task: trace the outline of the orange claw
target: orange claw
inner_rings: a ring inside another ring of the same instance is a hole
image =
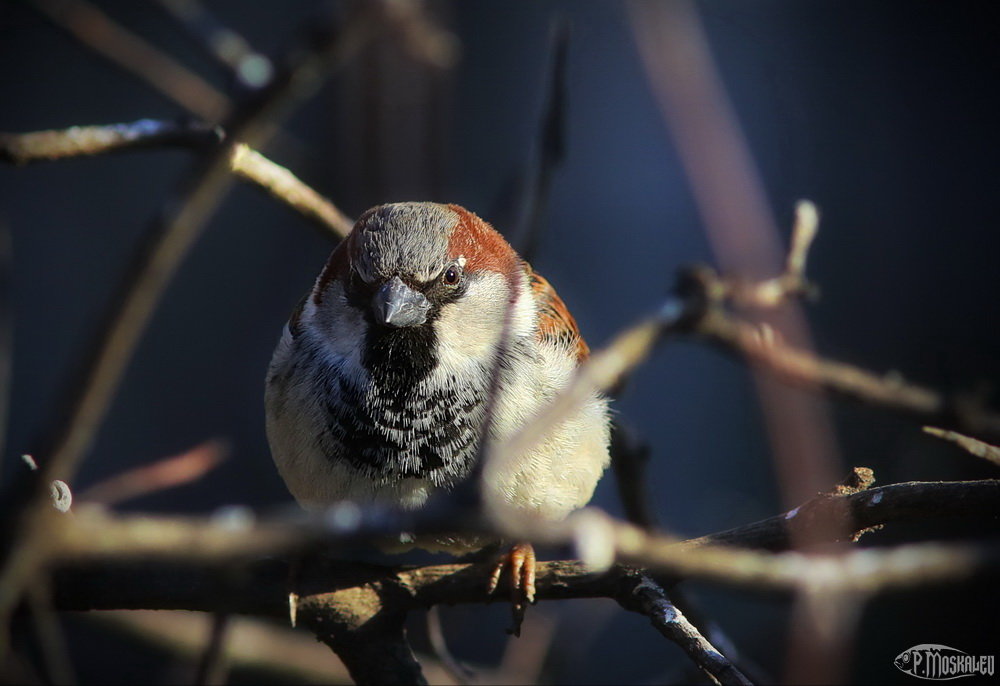
[[[527,604],[535,602],[536,588],[536,556],[532,545],[528,543],[516,543],[508,552],[504,554],[495,566],[490,576],[488,588],[488,593],[493,594],[498,587],[504,569],[508,569],[510,574],[510,588],[514,626],[511,631],[515,636],[520,636],[520,630]]]

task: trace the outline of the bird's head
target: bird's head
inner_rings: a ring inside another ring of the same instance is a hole
[[[313,289],[312,300],[319,313],[318,321],[341,321],[343,317],[322,317],[324,308],[351,308],[364,319],[366,339],[404,340],[427,339],[435,358],[451,353],[474,358],[490,357],[503,328],[508,306],[512,307],[511,330],[516,335],[530,332],[535,314],[525,281],[523,263],[505,239],[487,223],[461,206],[422,202],[384,204],[366,211],[358,220],[352,232],[335,251]]]

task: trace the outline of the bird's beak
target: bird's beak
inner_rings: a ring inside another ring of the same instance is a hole
[[[376,294],[373,300],[373,308],[376,320],[386,325],[397,327],[417,326],[424,323],[431,304],[423,294],[407,286],[397,275],[382,286]]]

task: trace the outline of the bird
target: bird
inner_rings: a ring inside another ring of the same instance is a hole
[[[571,314],[549,282],[532,268],[489,223],[460,205],[401,201],[366,210],[332,253],[312,287],[291,314],[273,354],[265,382],[266,431],[273,459],[292,496],[306,509],[318,510],[343,501],[381,504],[408,510],[421,509],[434,495],[452,491],[472,476],[484,441],[502,446],[567,386],[590,353]],[[481,486],[518,513],[556,521],[588,503],[609,461],[610,406],[607,397],[595,391],[579,409],[535,441],[533,447],[510,459]],[[503,568],[510,570],[517,633],[525,602],[534,602],[535,556],[530,544],[515,544],[489,577],[488,592],[495,592]]]

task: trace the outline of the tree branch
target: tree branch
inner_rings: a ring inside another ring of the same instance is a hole
[[[844,495],[824,494],[788,512],[756,522],[689,540],[689,545],[720,544],[776,551],[789,549],[791,541],[789,530],[792,526],[800,527],[808,542],[821,543],[826,541],[807,538],[817,521],[843,516],[847,523],[840,529],[856,540],[860,534],[888,523],[923,520],[941,517],[969,516],[992,517],[1000,516],[1000,479],[962,482],[913,482],[894,484]]]
[[[184,120],[175,121],[143,119],[135,122],[101,126],[77,126],[66,129],[42,131],[18,134],[0,133],[0,161],[21,165],[37,162],[99,155],[141,149],[177,147],[206,152],[220,147],[226,137],[222,127]],[[267,192],[272,197],[301,214],[328,235],[338,240],[351,230],[353,222],[331,202],[299,179],[289,170],[275,163],[247,145],[240,143],[227,149],[228,168],[236,177]]]
[[[947,574],[975,573],[995,567],[997,551],[979,546],[926,544],[889,549],[860,550],[844,556],[807,555],[798,553],[773,554],[730,548],[734,545],[773,551],[785,550],[789,543],[788,527],[792,521],[814,522],[823,517],[848,515],[848,527],[857,532],[880,524],[953,516],[1000,517],[1000,480],[896,484],[845,495],[823,495],[791,512],[741,527],[685,541],[643,531],[588,510],[560,525],[553,525],[524,539],[544,543],[566,542],[583,535],[606,536],[621,560],[681,576],[700,578],[724,584],[762,588],[791,589],[803,581],[795,574],[834,564],[846,568],[843,586],[887,586],[935,582]],[[74,517],[60,517],[51,535],[61,565],[133,560],[211,568],[262,556],[326,549],[338,543],[387,534],[391,527],[376,522],[371,528],[337,531],[315,521],[303,522],[277,519],[236,523],[223,517],[213,519],[110,515],[101,508],[84,506],[74,511]],[[449,576],[460,570],[475,570],[475,565],[444,565],[411,571],[404,584],[422,604],[482,601],[481,587],[471,596],[463,594],[463,575]],[[894,567],[895,561],[910,556],[914,566],[908,570]],[[872,566],[852,568],[852,556],[866,559]],[[443,578],[449,577],[447,594],[435,595]],[[272,613],[288,611],[282,599]],[[216,609],[242,612],[224,603]],[[925,563],[918,556],[928,553]],[[478,585],[485,587],[477,572]],[[193,589],[204,585],[185,584]],[[561,592],[553,586],[549,593]]]
[[[971,454],[991,462],[995,465],[1000,466],[1000,447],[995,446],[979,440],[966,436],[954,431],[948,431],[928,426],[923,427],[924,432],[939,438],[952,442],[967,452]]]
[[[136,34],[111,19],[96,6],[84,0],[32,0],[30,4],[53,23],[95,54],[99,55],[127,73],[131,74],[202,119],[214,122],[221,121],[232,108],[230,99],[197,74],[189,70],[170,55],[157,48]]]
[[[297,617],[340,656],[358,683],[422,683],[423,677],[402,632],[407,612],[440,604],[487,603],[488,564],[458,564],[417,567],[386,567],[323,559],[291,573],[288,562],[259,556],[326,549],[347,537],[371,538],[376,530],[384,534],[387,521],[376,519],[370,530],[321,531],[314,522],[209,520],[111,515],[93,506],[78,508],[72,517],[62,516],[53,537],[59,560],[54,571],[54,605],[63,610],[116,609],[176,609],[286,617],[289,590],[297,595]],[[821,532],[858,531],[893,521],[969,515],[1000,516],[1000,481],[898,484],[865,490],[871,470],[857,469],[854,481],[784,514],[741,527],[682,542],[610,520],[599,520],[605,532],[595,534],[594,512],[571,518],[564,530],[537,535],[539,542],[609,536],[614,557],[678,578],[696,578],[732,586],[857,597],[888,589],[948,582],[1000,569],[1000,546],[921,544],[886,550],[859,550],[842,555],[760,552],[723,547],[719,543],[780,551],[790,545],[790,525]],[[683,648],[698,665],[722,683],[749,683],[744,676],[692,626],[644,572],[617,564],[601,572],[576,561],[540,562],[537,574],[537,597],[542,600],[598,597],[613,598],[627,609],[646,615],[660,632]],[[830,517],[847,520],[847,527],[816,526]]]
[[[712,645],[670,600],[662,589],[647,575],[637,572],[633,577],[630,591],[619,593],[616,599],[623,608],[647,616],[655,629],[682,648],[697,665],[717,683],[744,686],[752,683],[721,652]]]

